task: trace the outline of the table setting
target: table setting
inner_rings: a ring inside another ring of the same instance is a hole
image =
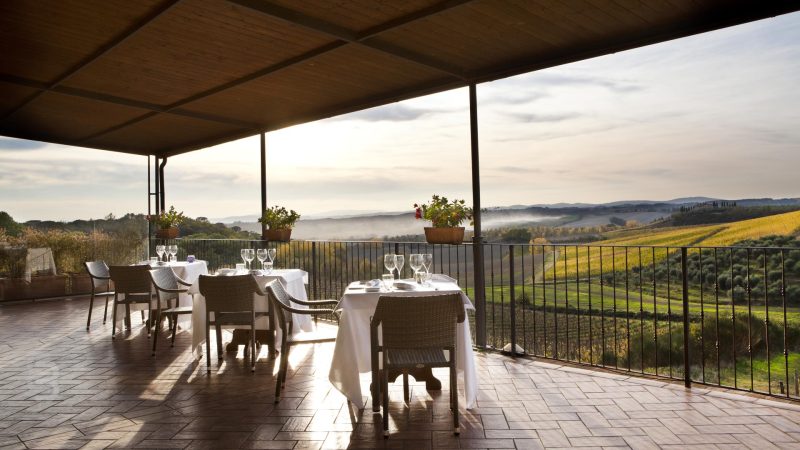
[[[308,282],[308,272],[298,269],[279,269],[273,268],[277,249],[241,249],[240,254],[244,263],[236,263],[235,268],[219,268],[214,275],[219,276],[252,275],[263,289],[270,282],[278,279],[287,292],[298,300],[308,300],[305,286]],[[199,284],[195,281],[189,291],[197,294],[193,296],[192,328],[193,330],[192,349],[194,356],[200,360],[203,356],[202,345],[206,342],[205,325],[206,304],[205,299],[199,292]],[[314,331],[314,324],[310,316],[298,314],[294,316],[294,333]],[[254,294],[255,305],[256,311],[269,311],[269,302],[266,297]],[[267,317],[256,318],[257,337],[259,332],[271,330],[273,325]],[[235,331],[231,346],[238,345],[242,339]],[[261,263],[263,269],[252,269],[251,264],[257,258]],[[276,348],[280,347],[280,333],[276,333],[275,340]],[[308,308],[302,305],[293,304],[298,308]]]
[[[384,274],[380,280],[354,281],[348,285],[336,308],[340,314],[339,327],[329,377],[331,383],[359,408],[365,407],[361,376],[371,373],[370,337],[369,333],[370,319],[374,312],[381,295],[402,296],[420,296],[457,293],[461,296],[466,310],[475,310],[472,302],[453,279],[446,275],[431,273],[433,262],[432,254],[428,259],[423,255],[410,255],[409,260],[416,276],[412,279],[394,279],[393,269],[401,270],[405,259],[404,255],[384,255],[384,265],[390,273]],[[475,407],[477,396],[477,376],[468,319],[457,326],[457,366],[459,377],[463,379],[463,386],[467,408]],[[425,272],[421,273],[423,267]]]

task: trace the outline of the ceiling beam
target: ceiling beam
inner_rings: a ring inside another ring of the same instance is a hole
[[[168,113],[184,105],[239,86],[268,75],[294,66],[332,51],[349,44],[347,40],[337,39],[337,40],[302,54],[269,66],[237,79],[185,98],[164,107],[161,113]],[[364,40],[423,18],[427,18],[475,0],[445,0],[434,5],[388,21],[371,28],[358,35],[349,36],[357,40]],[[89,135],[79,141],[87,142],[98,137],[147,119],[155,115],[149,112],[138,117]],[[331,32],[342,33],[350,33],[342,28],[331,25],[336,28]],[[266,124],[260,124],[257,128],[253,128],[253,133],[266,128]]]
[[[229,0],[230,2],[307,29],[350,44],[359,45],[439,71],[468,82],[468,75],[460,68],[412,51],[391,44],[378,42],[372,39],[380,34],[390,30],[442,12],[468,2],[470,0],[456,1],[450,1],[419,11],[372,28],[361,34],[324,20],[309,16],[293,10],[261,0]]]
[[[151,112],[144,115],[149,117],[156,113],[164,113],[188,117],[240,127],[257,127],[259,125],[216,115],[183,110],[175,108],[171,109],[152,103],[124,98],[65,86],[56,86],[50,87],[48,84],[25,78],[10,75],[0,74],[0,82],[20,85],[37,90],[39,94],[46,92],[51,92],[86,99],[139,109],[143,109]]]
[[[45,89],[41,89],[25,99],[19,104],[3,116],[0,120],[1,123],[14,115],[45,92],[53,89],[57,87],[80,71],[110,52],[117,47],[125,42],[156,19],[178,4],[182,0],[166,0],[149,14],[140,20],[134,23],[117,35],[104,45],[65,71],[58,77],[47,85]]]

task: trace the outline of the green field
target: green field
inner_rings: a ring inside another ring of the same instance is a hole
[[[604,271],[611,271],[626,267],[626,256],[628,267],[647,266],[667,258],[668,252],[667,248],[659,249],[643,248],[640,253],[637,248],[601,248],[597,246],[648,246],[680,247],[685,246],[730,246],[747,239],[757,239],[771,235],[785,236],[796,235],[800,230],[800,211],[724,224],[700,226],[646,229],[609,233],[609,238],[591,244],[589,248],[585,246],[555,246],[533,247],[535,254],[544,250],[545,256],[547,277],[551,279],[554,270],[557,278],[598,275],[602,267]],[[669,254],[680,250],[676,248],[669,250]]]

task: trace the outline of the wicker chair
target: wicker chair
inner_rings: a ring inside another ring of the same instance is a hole
[[[90,304],[87,321],[86,329],[89,330],[94,301],[95,297],[105,297],[105,303],[103,323],[104,325],[106,322],[109,297],[113,296],[115,292],[111,288],[109,269],[104,261],[92,261],[83,263],[90,277],[92,285],[91,291]]]
[[[109,267],[110,280],[114,283],[115,289],[112,316],[112,339],[115,339],[116,329],[116,321],[117,305],[126,305],[126,322],[130,329],[130,305],[144,303],[148,305],[148,319],[152,319],[152,282],[149,275],[150,265],[136,265],[132,266],[113,266]],[[150,325],[147,326],[148,339],[150,335]]]
[[[388,387],[389,371],[393,369],[401,371],[403,375],[405,400],[408,401],[408,370],[414,368],[433,367],[448,367],[450,371],[450,400],[455,434],[459,435],[458,401],[456,363],[456,331],[457,323],[463,323],[466,317],[463,302],[459,294],[411,297],[380,296],[370,327],[373,380],[373,395],[377,397],[383,392],[383,421],[384,437],[388,437]],[[383,370],[379,371],[378,359],[380,354]],[[381,327],[381,339],[378,338],[378,327]],[[380,383],[376,382],[380,371]]]
[[[161,325],[162,319],[165,315],[169,320],[170,328],[172,332],[171,343],[171,347],[174,347],[175,336],[177,331],[177,322],[178,316],[192,313],[192,306],[179,306],[179,295],[183,293],[187,293],[191,284],[176,276],[172,269],[168,267],[164,267],[149,271],[152,282],[157,294],[159,306],[155,324],[155,329],[154,333],[152,355],[155,356],[158,337],[158,332]],[[167,309],[163,309],[161,305],[165,305]]]
[[[250,341],[249,346],[251,350],[251,369],[254,373],[258,350],[256,346],[255,322],[257,317],[270,316],[269,312],[255,311],[254,294],[266,295],[260,287],[252,275],[226,276],[219,276],[201,275],[199,279],[199,289],[206,302],[206,329],[207,371],[211,372],[210,351],[210,326],[214,324],[216,331],[217,353],[219,362],[223,359],[221,325],[250,325]],[[215,313],[213,323],[210,318],[211,313]]]
[[[333,307],[339,302],[335,300],[305,301],[292,297],[278,280],[274,280],[266,285],[267,294],[270,301],[270,308],[275,312],[273,316],[275,321],[281,330],[280,366],[276,383],[275,403],[279,403],[281,390],[285,384],[288,367],[288,355],[292,346],[303,344],[311,344],[336,341],[336,336],[310,333],[307,336],[293,336],[293,314],[311,315],[315,317],[326,314],[333,315],[334,311]],[[306,306],[310,309],[295,308],[292,303]]]

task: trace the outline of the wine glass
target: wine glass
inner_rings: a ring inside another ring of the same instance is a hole
[[[269,261],[268,268],[271,272],[274,266],[274,259],[275,261],[277,251],[276,248],[269,248],[267,252],[267,256]]]
[[[178,246],[176,245],[170,245],[169,244],[168,249],[170,256],[170,261],[174,260],[177,261]]]
[[[427,274],[430,274],[433,266],[433,254],[429,253],[427,253],[422,255],[422,262],[425,270]]]
[[[386,254],[384,257],[384,265],[387,271],[391,274],[393,274],[393,271],[395,267],[395,254]]]
[[[425,270],[425,284],[429,286],[431,282],[430,281],[432,277],[431,273],[433,266],[433,254],[427,253],[422,255],[423,266]]]
[[[241,258],[246,265],[247,263],[247,261],[246,256],[248,252],[246,251],[249,249],[241,249],[240,254]]]
[[[156,245],[155,250],[157,254],[159,257],[159,263],[163,257],[165,253],[165,246],[163,245]]]
[[[420,269],[423,265],[422,258],[422,254],[411,254],[409,260],[409,264],[413,271],[415,280],[418,281],[418,273]]]
[[[398,272],[398,279],[402,279],[402,269],[404,264],[405,258],[404,260],[404,255],[395,255],[395,266]]]
[[[264,270],[265,269],[264,264],[267,258],[267,253],[268,253],[266,249],[259,249],[256,251],[256,255],[259,261],[261,262],[262,266],[262,270]]]
[[[253,249],[246,249],[245,258],[247,264],[247,268],[251,270],[251,263],[255,257],[255,250]]]

